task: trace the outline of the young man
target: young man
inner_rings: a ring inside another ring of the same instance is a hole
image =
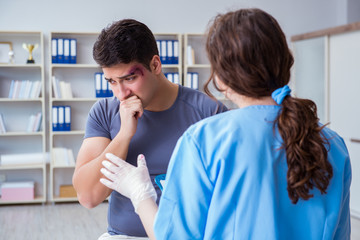
[[[136,166],[137,156],[141,153],[146,156],[152,183],[156,175],[165,173],[172,152],[178,139],[189,126],[202,119],[227,110],[223,105],[211,99],[201,92],[177,85],[167,80],[162,72],[161,64],[155,38],[147,26],[135,20],[126,19],[114,23],[109,27],[103,30],[94,46],[93,53],[94,59],[102,68],[106,79],[110,84],[114,97],[98,101],[92,108],[88,117],[85,136],[77,158],[73,181],[80,203],[87,208],[95,207],[109,197],[108,224],[108,232],[98,239],[108,239],[115,235],[122,235],[140,237],[145,237],[146,233],[138,216],[134,211],[133,205],[129,199],[101,184],[99,180],[104,177],[100,171],[106,153],[111,153]],[[158,200],[161,192],[157,187]]]

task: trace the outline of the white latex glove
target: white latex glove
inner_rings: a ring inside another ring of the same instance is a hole
[[[109,188],[114,190],[127,197],[130,199],[135,209],[136,214],[137,212],[137,208],[140,202],[149,198],[151,198],[156,202],[157,195],[150,178],[144,155],[138,155],[137,163],[137,167],[130,164],[114,155],[110,153],[106,153],[106,158],[112,162],[104,160],[102,163],[105,168],[101,168],[101,172],[109,179],[101,178],[100,182]]]

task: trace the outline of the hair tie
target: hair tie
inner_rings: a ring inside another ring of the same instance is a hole
[[[288,85],[286,85],[281,88],[276,89],[271,95],[271,96],[275,101],[276,103],[280,105],[283,101],[286,96],[290,95],[291,90]]]

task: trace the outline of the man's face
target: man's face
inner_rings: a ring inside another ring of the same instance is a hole
[[[142,64],[136,63],[123,64],[121,63],[107,68],[103,68],[104,75],[106,80],[110,83],[111,88],[115,96],[121,101],[135,95],[140,99],[142,103],[144,108],[151,102],[155,86],[154,75],[146,68]]]

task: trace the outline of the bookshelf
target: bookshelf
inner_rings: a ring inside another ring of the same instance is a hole
[[[72,185],[72,176],[74,171],[75,165],[72,163],[55,162],[55,149],[60,148],[70,149],[73,157],[75,160],[82,142],[85,131],[85,126],[88,113],[93,104],[98,100],[95,96],[94,76],[95,72],[101,72],[101,68],[94,61],[92,55],[92,47],[96,40],[99,33],[91,32],[51,32],[49,38],[49,55],[50,63],[49,80],[52,84],[49,84],[49,129],[50,154],[51,158],[50,165],[50,197],[52,202],[68,202],[77,201],[77,197],[60,197],[60,185]],[[76,39],[76,63],[52,63],[51,46],[51,42],[53,38],[62,39]],[[71,131],[53,131],[52,125],[53,121],[52,110],[53,106],[70,106],[71,110]],[[59,98],[54,96],[54,86],[52,82],[53,75],[58,81],[62,81],[70,84],[72,96]]]
[[[183,59],[184,67],[184,86],[190,87],[194,87],[194,83],[188,80],[190,79],[189,73],[196,73],[198,76],[198,81],[197,86],[199,91],[204,91],[204,85],[210,77],[211,67],[209,61],[207,57],[206,48],[206,35],[201,33],[184,33],[184,61]],[[237,106],[227,99],[210,84],[209,88],[211,92],[215,97],[229,108],[237,108]]]
[[[30,31],[0,31],[0,63],[0,113],[3,119],[6,131],[0,133],[0,153],[2,160],[0,167],[0,182],[20,182],[27,181],[34,182],[34,199],[28,200],[17,200],[5,201],[0,199],[0,204],[42,203],[46,202],[46,155],[45,150],[46,146],[45,117],[45,94],[44,90],[45,86],[44,75],[44,49],[43,36],[42,32]],[[37,45],[37,48],[31,53],[35,63],[27,63],[29,54],[23,47],[23,43]],[[30,117],[39,113],[39,115],[37,127],[29,126]],[[7,43],[13,52],[12,55],[7,55]],[[11,156],[13,160],[5,162],[4,158]],[[37,161],[30,157],[35,155],[37,156]],[[17,87],[13,85],[17,79],[18,84]],[[32,89],[36,90],[34,94],[30,94]],[[14,91],[10,94],[11,87]],[[12,60],[8,58],[12,56]]]

